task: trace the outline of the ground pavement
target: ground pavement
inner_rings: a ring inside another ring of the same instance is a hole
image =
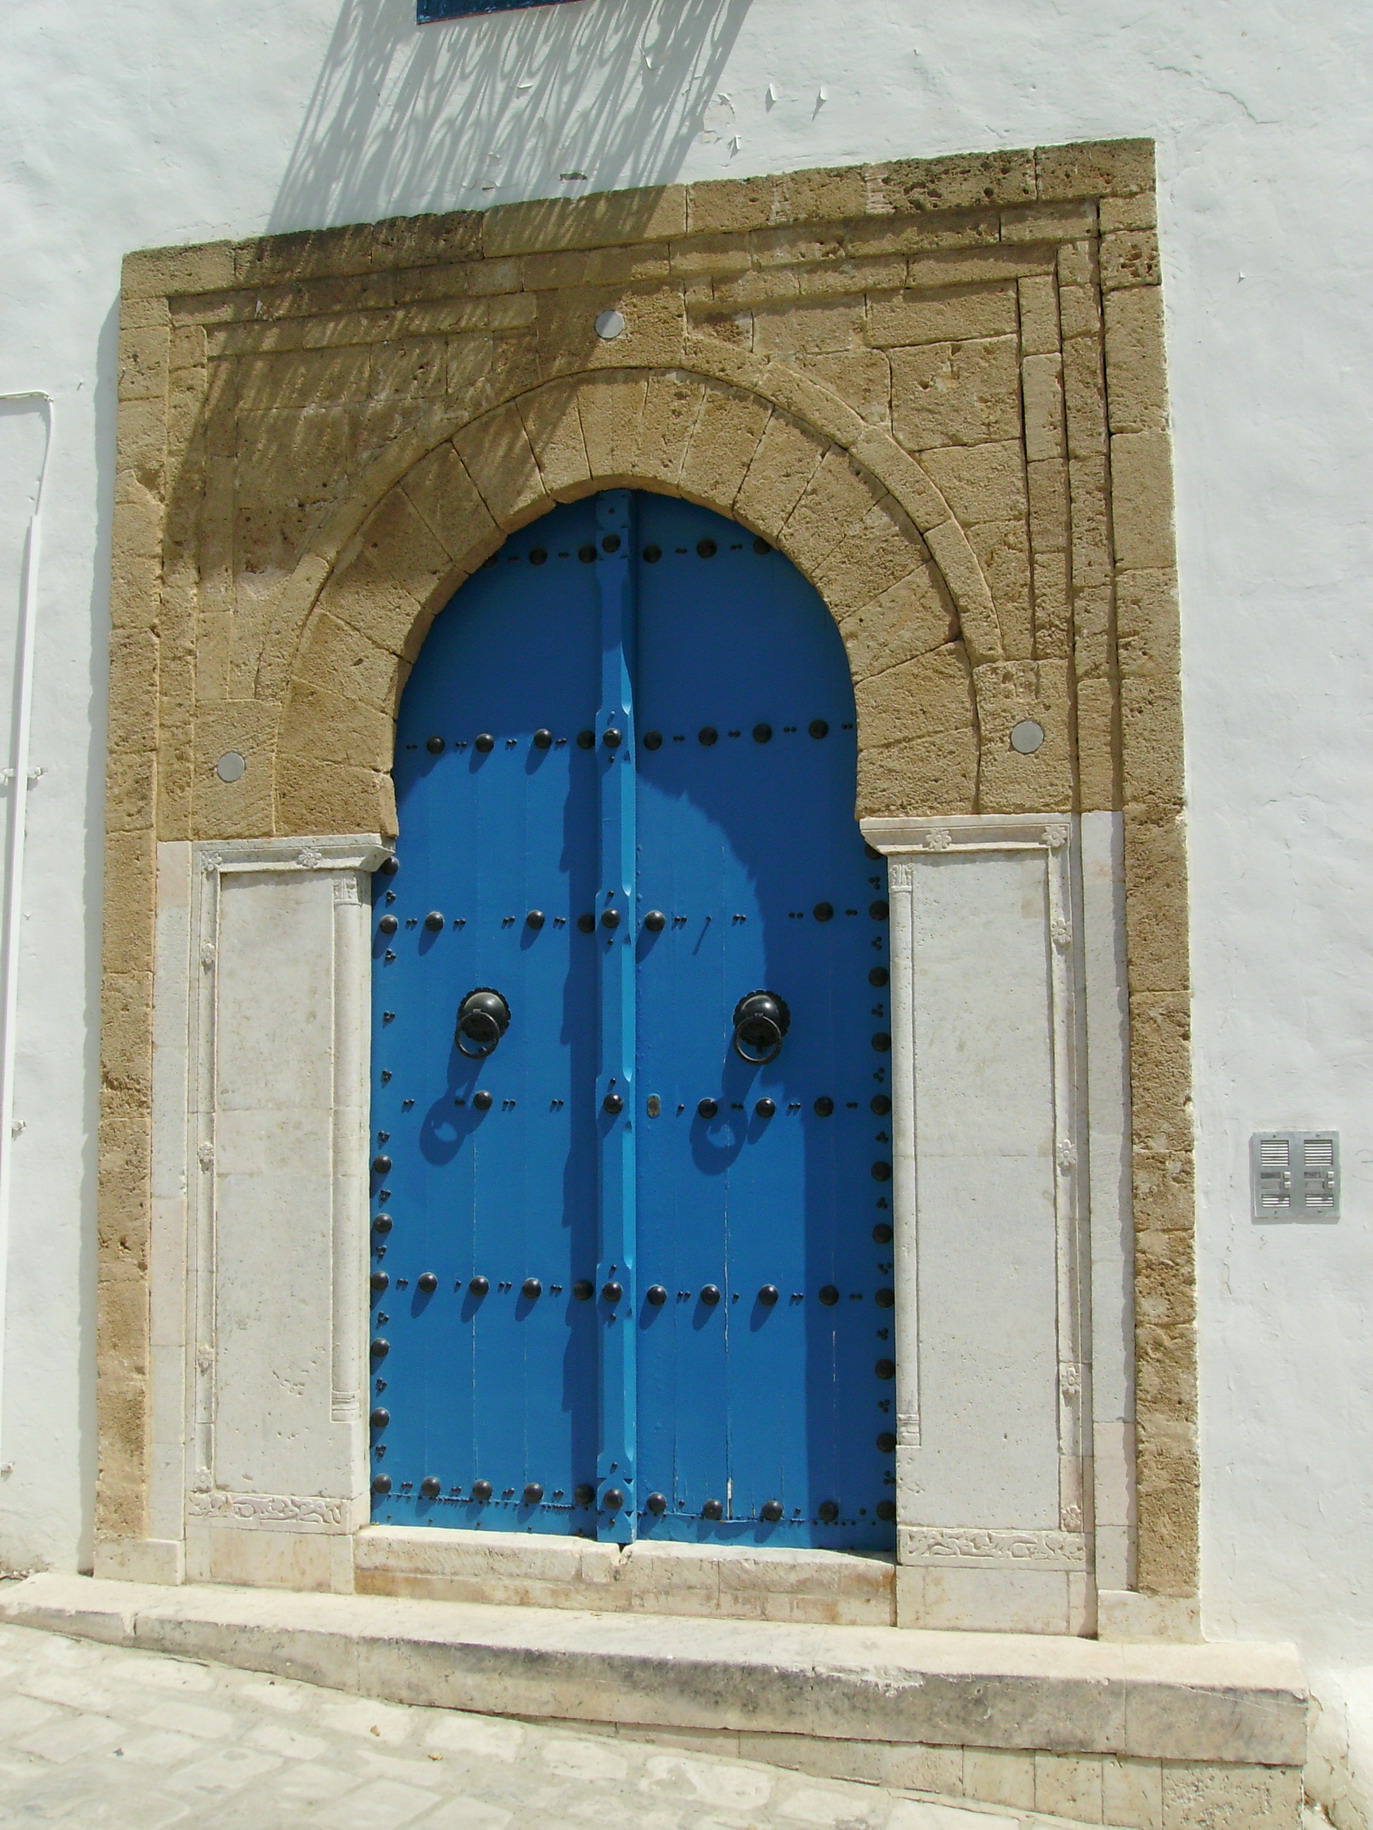
[[[0,1829],[54,1823],[82,1830],[309,1830],[501,1830],[542,1820],[620,1830],[1042,1830],[1060,1820],[937,1804],[874,1786],[817,1779],[724,1757],[430,1708],[397,1707],[285,1679],[0,1625]]]

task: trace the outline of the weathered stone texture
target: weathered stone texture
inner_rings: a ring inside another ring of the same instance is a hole
[[[115,1151],[101,1187],[108,1262],[130,1262],[146,1219],[146,1146],[122,1128],[146,1118],[154,838],[394,830],[388,756],[398,693],[436,612],[510,531],[562,501],[613,484],[674,492],[736,518],[786,552],[815,583],[842,629],[857,687],[861,813],[1126,809],[1142,1316],[1152,1332],[1140,1432],[1153,1457],[1140,1508],[1141,1567],[1160,1592],[1187,1594],[1195,1581],[1195,1498],[1189,1346],[1190,1259],[1155,1242],[1189,1228],[1185,878],[1170,481],[1150,145],[1125,142],[910,161],[549,201],[131,256],[125,265],[114,554],[107,895],[106,1130]],[[135,1530],[147,1479],[138,1313],[120,1309],[122,1372],[102,1381],[102,1529]],[[1044,724],[1044,748],[1025,758],[1007,740],[1019,716]],[[249,760],[239,784],[219,783],[214,759],[232,747]],[[616,339],[596,335],[596,315],[614,306],[626,322]]]

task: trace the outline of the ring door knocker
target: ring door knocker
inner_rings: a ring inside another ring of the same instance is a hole
[[[777,995],[765,990],[759,990],[746,995],[736,1005],[733,1015],[733,1049],[740,1059],[751,1065],[765,1065],[777,1057],[790,1025],[790,1013],[787,1004]]]
[[[459,1052],[469,1059],[482,1059],[492,1053],[508,1029],[511,1017],[509,1004],[502,994],[490,988],[476,988],[466,995],[459,1006],[454,1040]]]

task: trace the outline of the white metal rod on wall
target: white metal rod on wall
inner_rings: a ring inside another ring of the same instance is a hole
[[[55,407],[52,395],[37,389],[0,394],[0,405],[35,402],[44,420],[44,441],[31,515],[25,539],[15,657],[15,712],[8,765],[3,774],[12,794],[5,850],[5,881],[0,916],[0,1464],[3,1468],[7,1292],[13,1152],[15,1140],[14,1087],[23,878],[30,765],[30,751],[36,587],[44,487],[54,434]]]

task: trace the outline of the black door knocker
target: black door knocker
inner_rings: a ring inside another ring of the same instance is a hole
[[[733,1015],[733,1049],[740,1058],[751,1065],[762,1065],[776,1059],[790,1024],[790,1011],[784,1000],[769,991],[759,989],[743,997],[736,1006]]]
[[[459,1007],[454,1041],[461,1054],[470,1059],[480,1059],[492,1053],[509,1027],[511,1012],[507,1001],[499,992],[489,988],[477,988],[466,994]]]

